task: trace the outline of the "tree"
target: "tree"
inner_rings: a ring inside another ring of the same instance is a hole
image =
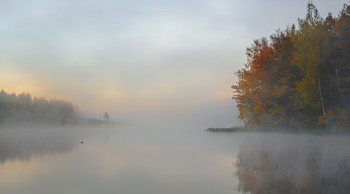
[[[329,13],[325,20],[319,15],[318,11],[313,3],[307,3],[307,13],[305,19],[299,19],[297,28],[293,25],[283,31],[279,30],[268,38],[256,39],[251,46],[247,48],[247,61],[242,69],[237,72],[238,82],[232,86],[234,93],[233,99],[237,101],[237,107],[240,113],[239,118],[244,121],[246,127],[273,128],[347,128],[350,123],[350,74],[350,6],[345,4],[339,16],[335,18]]]
[[[103,118],[105,121],[109,121],[109,116],[108,112],[105,112]]]
[[[329,81],[329,75],[327,71],[327,59],[330,45],[328,40],[327,33],[323,25],[323,20],[318,13],[318,11],[312,3],[308,3],[308,11],[305,19],[299,20],[299,30],[294,43],[296,49],[293,57],[293,61],[298,68],[299,68],[303,75],[302,80],[296,82],[296,95],[298,102],[296,109],[309,109],[308,114],[314,115],[313,119],[323,121],[318,123],[328,125],[326,117],[327,113],[325,92]]]
[[[265,37],[259,40],[255,40],[251,47],[247,48],[247,63],[245,64],[245,68],[238,72],[237,71],[238,80],[237,84],[232,87],[235,92],[234,98],[237,102],[237,106],[240,112],[240,118],[245,121],[245,125],[259,125],[263,124],[265,120],[263,117],[264,110],[271,106],[270,101],[271,103],[270,95],[273,90],[273,75],[272,68],[271,64],[274,59],[274,51],[272,47],[268,44],[268,41]]]
[[[11,94],[6,93],[4,90],[1,90],[0,95],[0,122],[3,123],[16,123],[16,124],[25,122],[26,123],[34,123],[57,124],[63,124],[70,121],[74,120],[78,113],[76,109],[71,102],[53,99],[49,101],[45,98],[41,97],[41,98],[36,97],[32,98],[30,94],[23,93],[16,95],[15,93]]]

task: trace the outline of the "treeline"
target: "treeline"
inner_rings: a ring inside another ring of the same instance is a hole
[[[237,107],[240,113],[239,118],[244,121],[246,127],[257,127],[265,129],[276,128],[285,128],[308,129],[317,128],[340,129],[350,128],[350,7],[346,3],[336,18],[329,13],[325,19],[320,16],[318,11],[313,3],[308,3],[306,18],[298,20],[298,25],[293,25],[283,30],[279,30],[268,38],[257,39],[247,50],[247,61],[243,69],[237,72],[238,80],[236,84],[232,86],[234,93],[233,99],[237,101]]]
[[[38,97],[31,98],[33,97],[29,94],[23,93],[16,95],[15,93],[11,94],[6,93],[4,90],[1,90],[0,95],[0,124],[6,125],[26,123],[27,124],[60,124],[73,123],[76,119],[78,115],[77,109],[71,102],[53,99],[48,100],[42,97],[38,98]]]

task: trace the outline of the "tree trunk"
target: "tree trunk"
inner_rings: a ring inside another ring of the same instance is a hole
[[[318,81],[319,91],[321,106],[323,114],[325,121],[326,126],[328,129],[328,122],[326,116],[327,116],[326,114],[323,98],[321,88],[320,78],[318,75]]]

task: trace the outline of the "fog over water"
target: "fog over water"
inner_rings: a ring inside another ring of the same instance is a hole
[[[124,126],[125,127],[89,128],[1,129],[0,134],[0,171],[0,192],[9,194],[26,193],[167,193],[236,193],[244,192],[257,193],[264,191],[271,193],[345,193],[349,190],[347,183],[350,179],[350,136],[340,136],[304,135],[271,133],[266,134],[256,133],[210,133],[192,128],[184,128],[177,130],[167,127],[171,130],[160,127]]]
[[[245,50],[255,39],[269,35],[294,23],[305,16],[307,0],[288,1],[282,0],[246,1],[242,0],[184,1],[135,0],[123,1],[97,0],[54,0],[50,1],[30,0],[0,1],[0,89],[8,93],[7,104],[1,99],[1,119],[13,113],[13,120],[5,120],[0,127],[0,194],[97,194],[167,194],[298,193],[350,193],[350,136],[273,133],[207,133],[206,128],[241,126],[231,87],[237,80],[234,73],[245,65]],[[34,106],[30,99],[26,111],[15,104],[27,105],[16,99],[12,93],[19,94],[23,92],[31,94],[26,96],[47,103],[54,99],[68,101],[74,109],[70,117],[60,113],[60,105],[50,110],[46,106]],[[344,0],[313,0],[321,16],[325,17],[329,11],[336,16],[343,6]],[[112,125],[103,126],[107,121],[100,120],[107,111]],[[24,122],[17,122],[20,117]]]
[[[234,189],[232,174],[234,155],[230,145],[239,143],[230,138],[223,136],[211,136],[206,133],[192,130],[168,131],[161,128],[148,128],[97,128],[83,129],[73,128],[66,131],[54,131],[46,132],[36,129],[20,129],[8,131],[1,131],[1,166],[0,191],[7,193],[94,193],[100,192],[105,193],[206,193],[218,192],[223,193],[232,193]],[[27,138],[22,138],[16,134],[18,132]]]

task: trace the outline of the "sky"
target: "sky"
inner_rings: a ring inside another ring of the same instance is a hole
[[[78,106],[81,114],[89,117],[102,118],[104,112],[109,112],[111,119],[120,122],[153,122],[162,121],[166,123],[195,123],[202,127],[228,127],[242,124],[237,119],[238,114],[233,100],[231,87],[236,81],[235,72],[244,66],[246,48],[256,39],[269,36],[277,30],[297,23],[297,19],[305,17],[307,0],[185,0],[170,1],[162,0],[130,0],[126,1],[110,0],[0,0],[0,89],[17,93],[25,92],[37,96],[73,101]],[[326,17],[329,11],[336,17],[346,1],[340,0],[313,0],[322,17]]]

